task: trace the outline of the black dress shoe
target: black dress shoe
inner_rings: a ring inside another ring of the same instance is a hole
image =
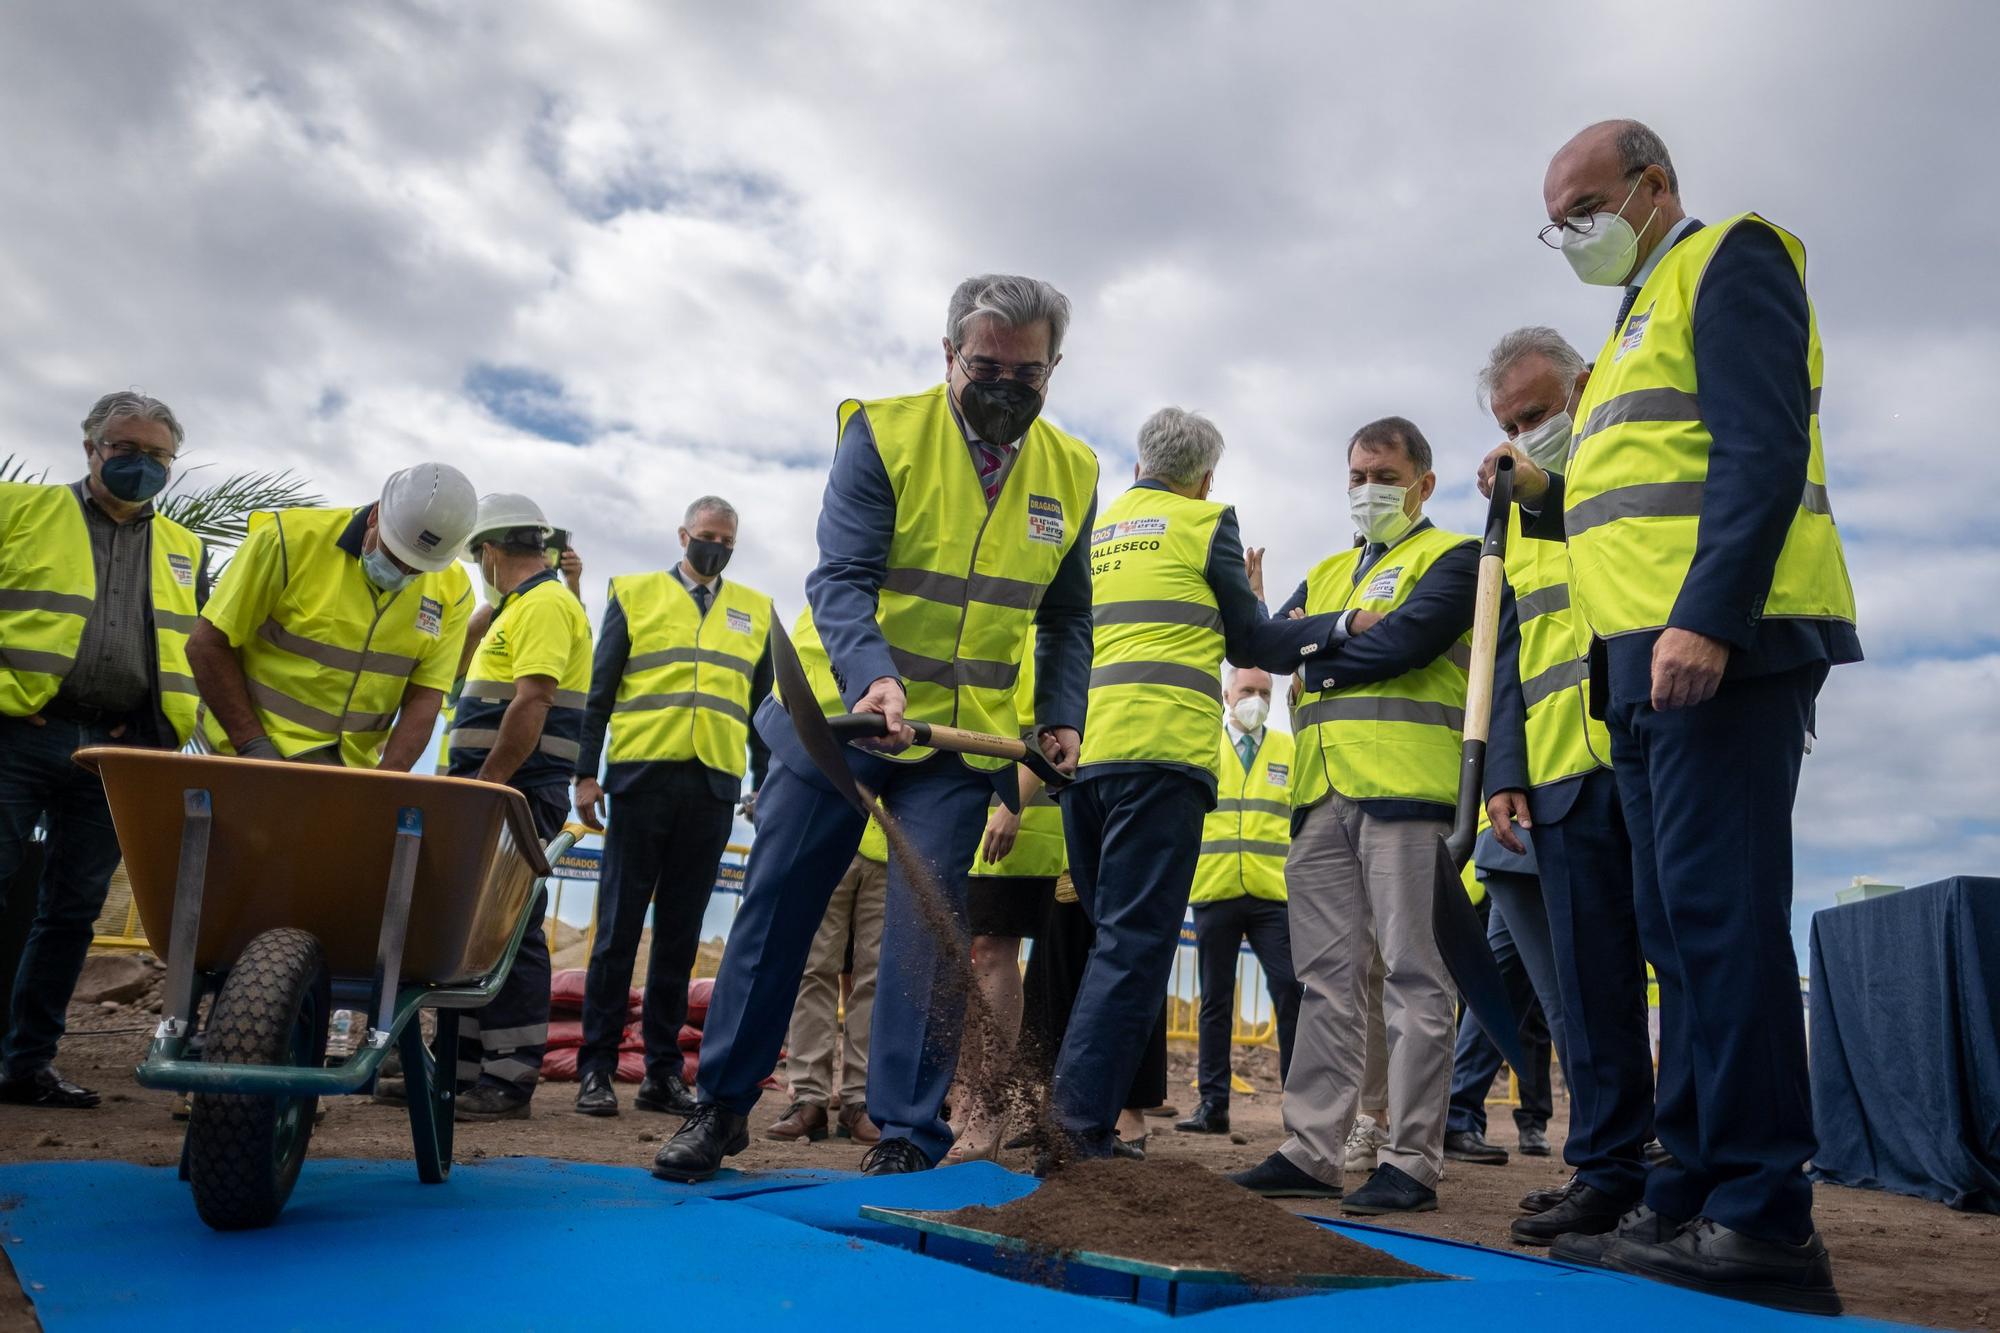
[[[1518,1129],[1517,1136],[1518,1151],[1525,1156],[1540,1157],[1547,1157],[1551,1155],[1550,1142],[1544,1129],[1537,1127],[1523,1127]]]
[[[863,1157],[860,1167],[862,1174],[879,1175],[910,1173],[930,1170],[934,1165],[928,1157],[908,1139],[903,1137],[892,1137],[883,1139]]]
[[[1622,1216],[1613,1230],[1598,1234],[1571,1232],[1556,1237],[1551,1246],[1551,1257],[1561,1261],[1596,1267],[1605,1266],[1605,1254],[1612,1244],[1623,1241],[1646,1245],[1663,1243],[1672,1239],[1682,1228],[1684,1223],[1662,1216],[1643,1203]]]
[[[695,1183],[709,1179],[718,1171],[724,1158],[743,1151],[749,1146],[748,1117],[713,1104],[697,1104],[681,1128],[660,1150],[655,1159],[651,1173],[656,1177],[678,1183]]]
[[[1111,1155],[1115,1158],[1138,1161],[1146,1161],[1146,1144],[1150,1134],[1142,1134],[1131,1140],[1114,1134],[1111,1140]]]
[[[1437,1211],[1437,1196],[1435,1190],[1422,1184],[1398,1168],[1388,1163],[1380,1163],[1364,1186],[1345,1197],[1340,1207],[1345,1214],[1376,1215]]]
[[[634,1103],[639,1109],[683,1116],[693,1116],[698,1104],[696,1098],[678,1074],[670,1073],[657,1080],[649,1076],[643,1080],[634,1098]]]
[[[98,1093],[67,1080],[50,1066],[45,1066],[29,1074],[0,1080],[0,1101],[29,1106],[60,1109],[89,1109],[98,1106],[101,1100]]]
[[[1479,1131],[1450,1131],[1445,1134],[1443,1153],[1447,1159],[1485,1165],[1505,1165],[1510,1159],[1505,1149],[1489,1143]]]
[[[619,1115],[619,1104],[611,1076],[601,1071],[592,1071],[584,1075],[580,1089],[575,1100],[574,1109],[581,1114],[602,1117],[611,1117]]]
[[[1613,1242],[1605,1252],[1605,1267],[1720,1296],[1806,1314],[1838,1315],[1843,1307],[1833,1282],[1829,1255],[1817,1231],[1795,1244],[1756,1239],[1731,1230],[1707,1218],[1698,1218],[1668,1241],[1647,1244],[1632,1239]]]
[[[1599,1235],[1613,1231],[1621,1219],[1637,1202],[1635,1197],[1613,1195],[1586,1184],[1575,1183],[1560,1201],[1547,1210],[1515,1219],[1509,1228],[1515,1242],[1530,1245],[1549,1245],[1559,1236],[1571,1233]]]
[[[1573,1174],[1568,1182],[1559,1187],[1546,1188],[1532,1191],[1522,1198],[1518,1206],[1523,1213],[1534,1214],[1544,1212],[1560,1203],[1578,1182]]]
[[[1230,1129],[1228,1103],[1209,1100],[1203,1100],[1189,1117],[1176,1123],[1174,1129],[1179,1132],[1202,1134],[1226,1134]]]
[[[1305,1198],[1340,1199],[1343,1192],[1341,1185],[1328,1185],[1297,1166],[1281,1153],[1273,1153],[1262,1162],[1245,1171],[1228,1175],[1228,1180],[1267,1198]]]

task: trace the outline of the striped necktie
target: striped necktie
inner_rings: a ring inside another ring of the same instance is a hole
[[[985,441],[976,439],[971,441],[977,471],[986,499],[990,505],[996,500],[1009,451],[1002,447],[992,445]]]

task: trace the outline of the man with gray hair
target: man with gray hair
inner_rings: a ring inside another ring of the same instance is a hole
[[[969,872],[995,793],[1012,808],[1020,787],[1007,761],[920,748],[906,719],[1012,736],[1028,732],[1056,768],[1075,768],[1090,658],[1090,574],[1083,540],[1094,515],[1098,462],[1088,446],[1041,417],[1071,313],[1067,299],[1046,281],[991,273],[966,280],[950,298],[942,350],[946,382],[913,394],[839,405],[837,443],[818,525],[819,562],[805,584],[809,604],[793,636],[822,709],[879,714],[883,738],[845,751],[855,780],[875,792],[961,913]],[[777,1058],[818,924],[861,839],[865,820],[814,766],[777,703],[766,704],[755,720],[775,759],[758,802],[759,836],[703,1032],[698,1109],[655,1159],[654,1174],[680,1183],[704,1180],[749,1143],[747,1116]],[[868,1072],[868,1112],[883,1134],[862,1164],[869,1174],[928,1170],[947,1153],[954,1134],[941,1112],[956,1064],[960,1014],[903,858],[891,864]],[[1031,627],[1036,630],[1033,717],[1020,715],[1017,685]]]
[[[153,509],[177,459],[184,432],[170,408],[158,400],[129,390],[101,396],[82,423],[87,475],[71,485],[0,482],[0,896],[30,854],[30,833],[46,817],[49,829],[35,915],[15,976],[0,1101],[79,1110],[97,1105],[98,1094],[64,1079],[52,1066],[73,992],[120,852],[100,780],[70,760],[76,749],[103,743],[178,749],[194,730],[198,701],[185,647],[207,589],[206,550],[200,539]]]
[[[678,533],[684,556],[671,570],[614,577],[597,645],[575,769],[574,807],[585,826],[601,830],[607,791],[611,804],[597,914],[598,924],[586,981],[576,1110],[595,1116],[619,1114],[612,1080],[628,1015],[628,990],[648,909],[654,919],[642,1019],[646,1074],[634,1100],[639,1109],[684,1114],[693,1109],[678,1045],[702,921],[740,801],[750,811],[767,770],[769,750],[748,721],[771,691],[773,674],[768,641],[773,609],[769,596],[721,576],[737,544],[738,511],[721,496],[703,495],[689,505]],[[598,773],[609,727],[609,756],[602,782]],[[747,752],[752,791],[742,794]]]
[[[1198,414],[1167,406],[1151,416],[1139,430],[1135,484],[1105,511],[1090,537],[1094,631],[1086,730],[1076,785],[1065,798],[1065,831],[1072,881],[1097,934],[1054,1071],[1053,1101],[1058,1124],[1075,1156],[1107,1156],[1122,1150],[1114,1129],[1168,979],[1201,850],[1204,818],[1217,804],[1223,661],[1288,675],[1335,633],[1337,615],[1271,620],[1251,589],[1234,509],[1207,498],[1225,442],[1214,424]]]

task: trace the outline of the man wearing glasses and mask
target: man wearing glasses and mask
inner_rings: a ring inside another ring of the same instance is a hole
[[[88,475],[72,485],[0,483],[0,894],[17,873],[36,822],[48,819],[49,839],[36,912],[15,981],[0,1101],[80,1110],[98,1105],[98,1094],[65,1080],[52,1066],[69,1002],[120,852],[100,780],[70,760],[78,748],[108,743],[178,749],[193,732],[198,704],[186,646],[208,583],[202,540],[154,510],[184,440],[182,427],[166,404],[136,392],[116,392],[100,398],[82,424]]]

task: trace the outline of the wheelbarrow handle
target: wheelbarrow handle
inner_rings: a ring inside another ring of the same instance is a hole
[[[918,721],[905,721],[916,734],[916,743],[958,754],[972,754],[1011,760],[1027,767],[1053,791],[1066,786],[1070,780],[1051,765],[1038,747],[1021,739]],[[864,712],[835,716],[827,719],[829,727],[842,742],[879,738],[887,734],[886,721],[880,713]]]

